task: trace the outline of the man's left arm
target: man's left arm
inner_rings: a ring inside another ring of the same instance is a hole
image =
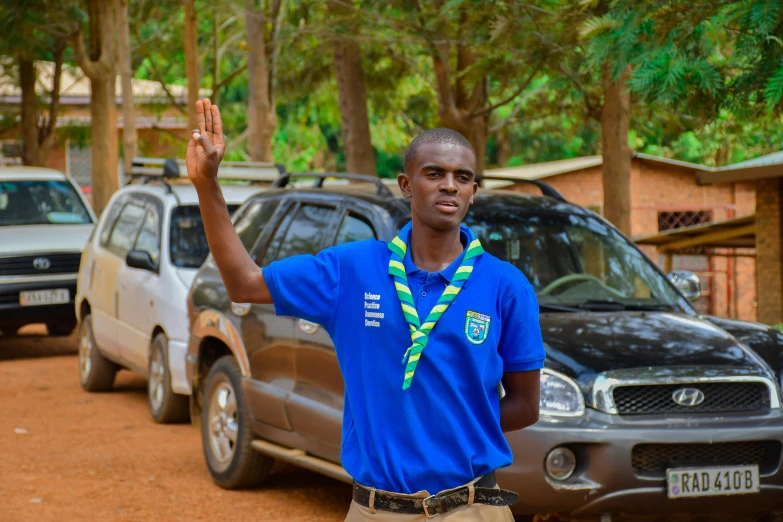
[[[537,422],[539,415],[540,389],[540,373],[545,357],[543,342],[540,328],[538,303],[534,289],[525,279],[513,295],[502,307],[502,330],[498,350],[503,360],[504,370],[502,382],[506,394],[500,402],[500,424],[504,432],[522,429]]]
[[[500,421],[501,427],[504,432],[522,429],[536,423],[539,417],[540,387],[540,369],[521,372],[508,372],[503,374],[503,384],[505,391],[505,396],[500,402]]]

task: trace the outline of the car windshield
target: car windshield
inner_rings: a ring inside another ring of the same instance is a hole
[[[209,249],[199,207],[195,205],[183,205],[175,208],[172,212],[170,228],[170,256],[172,264],[177,267],[195,269],[199,268],[204,262],[209,254]],[[228,205],[229,214],[233,214],[240,205]]]
[[[684,300],[642,254],[614,230],[595,218],[570,214],[543,214],[539,215],[519,214],[506,207],[501,209],[472,207],[465,220],[481,241],[486,251],[518,267],[526,276],[535,289],[541,306],[574,310],[585,309],[599,310],[632,309],[672,310],[685,308]]]
[[[91,216],[72,185],[64,180],[23,180],[19,181],[0,181],[0,226],[76,224],[92,223]]]

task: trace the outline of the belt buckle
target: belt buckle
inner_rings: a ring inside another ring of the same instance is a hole
[[[422,500],[422,507],[426,518],[430,519],[441,514],[440,510],[442,507],[442,499],[436,495],[431,495]],[[434,507],[436,511],[435,513],[430,513],[429,508],[428,501],[434,500],[432,507]]]

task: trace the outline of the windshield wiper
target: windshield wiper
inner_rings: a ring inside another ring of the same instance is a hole
[[[539,302],[539,309],[545,309],[550,311],[573,312],[582,312],[585,311],[577,307],[548,304]]]
[[[599,311],[672,311],[672,306],[664,304],[623,303],[611,300],[589,300],[574,306],[582,310]]]

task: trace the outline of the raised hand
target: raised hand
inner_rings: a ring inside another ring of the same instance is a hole
[[[217,105],[212,105],[209,99],[205,99],[196,102],[196,108],[198,120],[198,129],[193,129],[186,153],[186,166],[189,178],[194,185],[216,179],[219,165],[224,155],[226,147],[221,116]]]

